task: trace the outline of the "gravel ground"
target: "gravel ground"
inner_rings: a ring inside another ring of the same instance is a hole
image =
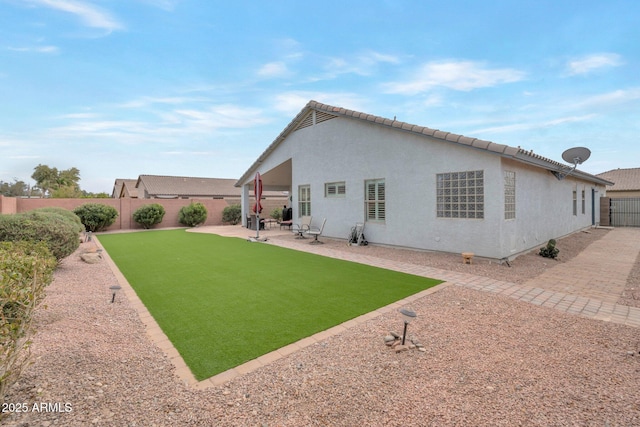
[[[429,266],[446,270],[466,273],[514,283],[523,283],[537,276],[549,268],[555,266],[559,262],[566,262],[581,252],[585,247],[603,237],[610,230],[602,228],[597,228],[573,234],[557,241],[557,247],[560,251],[556,260],[542,257],[537,254],[537,250],[521,255],[511,262],[509,267],[505,264],[501,265],[494,260],[485,259],[474,257],[472,265],[463,265],[459,254],[425,251],[419,251],[374,245],[362,246],[347,246],[345,240],[339,240],[323,238],[324,246],[337,250],[361,253],[371,256],[389,259],[401,262],[412,263]],[[292,233],[274,236],[270,239],[282,239],[306,245],[309,241],[303,240],[296,240]]]
[[[640,426],[640,344],[638,329],[569,315],[491,294],[450,286],[417,301],[412,307],[419,315],[409,327],[409,335],[425,344],[426,351],[411,350],[397,353],[382,342],[389,331],[400,332],[401,321],[396,313],[382,315],[221,386],[199,391],[180,384],[168,359],[148,340],[144,327],[126,299],[120,298],[111,305],[108,287],[116,282],[106,263],[86,264],[73,254],[58,269],[45,301],[48,308],[39,310],[37,320],[39,330],[32,345],[33,362],[7,397],[15,412],[6,407],[2,426],[337,426],[371,425],[376,426],[483,426]],[[522,255],[509,267],[477,261],[472,273],[522,283],[555,263],[534,255]],[[428,258],[434,268],[460,269],[459,257],[376,247],[350,248],[338,241],[326,243],[403,260]],[[560,262],[565,261],[607,231],[595,230],[559,240]],[[15,413],[16,404],[27,411]]]

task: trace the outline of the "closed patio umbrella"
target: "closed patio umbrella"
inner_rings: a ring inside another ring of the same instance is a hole
[[[262,189],[262,180],[259,172],[256,173],[254,180],[254,191],[256,199],[256,202],[254,206],[254,210],[256,214],[256,228],[257,232],[256,239],[260,238],[259,237],[260,219],[260,213],[262,209],[261,203]]]

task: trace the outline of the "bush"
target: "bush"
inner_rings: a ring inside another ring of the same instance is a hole
[[[556,242],[554,239],[550,239],[548,242],[546,247],[540,248],[540,250],[539,255],[545,257],[555,259],[559,253],[559,249],[556,248]]]
[[[56,265],[56,261],[49,251],[44,242],[0,242],[0,404],[4,403],[6,393],[11,386],[18,378],[22,370],[28,363],[28,348],[30,343],[29,339],[33,332],[32,325],[32,318],[34,310],[44,297],[44,289],[51,282]]]
[[[87,203],[78,207],[73,211],[80,219],[85,228],[86,231],[97,232],[105,229],[114,223],[118,215],[117,209],[107,205],[91,203]]]
[[[273,209],[270,215],[271,215],[271,217],[278,221],[280,221],[282,218],[282,208],[276,208],[274,209]]]
[[[179,222],[184,225],[190,227],[194,227],[201,224],[205,222],[207,218],[207,211],[204,205],[200,203],[191,203],[190,205],[182,207],[179,212]]]
[[[60,215],[66,219],[70,221],[77,227],[78,233],[84,232],[84,226],[79,217],[75,213],[70,210],[62,208],[56,207],[45,207],[43,208],[39,208],[32,211],[33,212],[41,212],[52,213]]]
[[[233,225],[237,225],[241,220],[241,207],[239,204],[235,204],[226,207],[223,209],[222,218],[223,223],[229,223]]]
[[[159,204],[155,203],[142,206],[136,210],[133,214],[133,218],[135,222],[143,226],[143,228],[148,229],[157,224],[161,222],[165,214],[165,210],[163,206]]]
[[[78,248],[80,243],[77,224],[59,214],[50,212],[40,212],[35,210],[26,213],[10,215],[0,215],[0,241],[11,242],[23,241],[34,242],[44,242],[51,253],[58,261],[70,255]]]

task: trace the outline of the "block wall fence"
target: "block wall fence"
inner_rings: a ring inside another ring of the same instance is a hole
[[[144,229],[133,220],[133,213],[140,207],[148,204],[157,203],[163,206],[166,212],[162,222],[153,228],[160,228],[183,227],[178,220],[178,214],[181,208],[193,202],[200,202],[206,207],[208,214],[204,226],[219,225],[224,225],[222,219],[222,213],[225,207],[240,203],[240,199],[206,199],[202,198],[184,199],[169,199],[105,198],[72,199],[52,198],[23,198],[7,197],[0,195],[0,214],[15,214],[45,207],[57,207],[72,210],[79,206],[88,203],[102,204],[114,207],[119,212],[116,221],[105,231]],[[263,212],[268,215],[274,208],[283,206],[284,200],[266,200],[262,202],[264,208]]]

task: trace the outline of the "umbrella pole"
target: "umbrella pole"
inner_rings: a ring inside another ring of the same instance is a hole
[[[256,235],[256,239],[259,239],[259,233],[260,221],[259,212],[256,212],[256,229],[257,233]],[[255,210],[258,211],[258,209]]]

